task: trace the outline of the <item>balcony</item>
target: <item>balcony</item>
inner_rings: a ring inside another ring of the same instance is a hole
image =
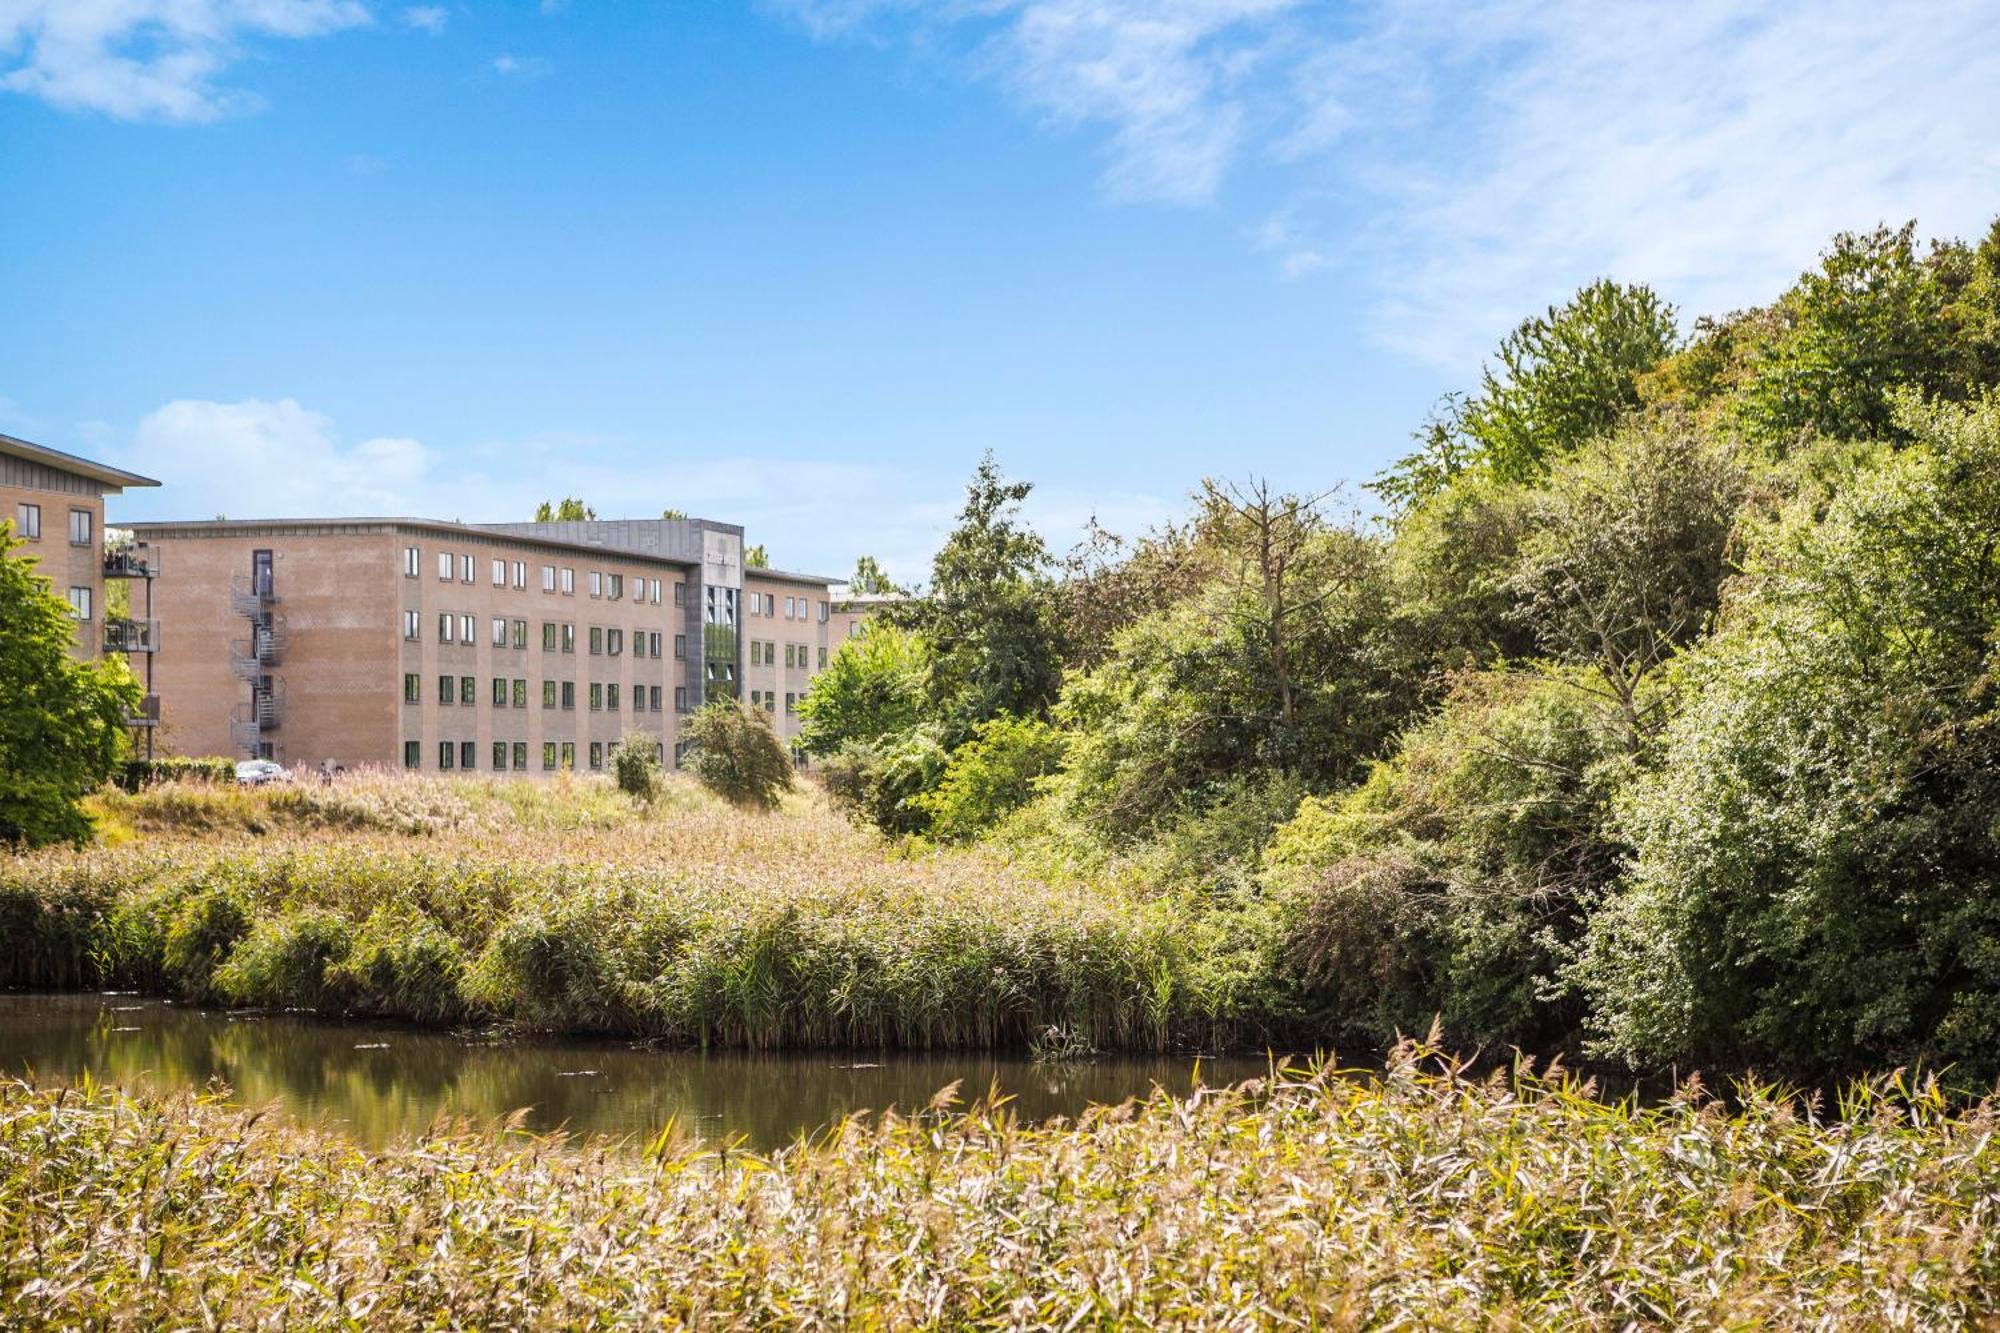
[[[275,594],[272,581],[268,577],[236,576],[231,579],[230,604],[234,613],[257,620],[265,619],[271,607],[279,601]]]
[[[250,638],[231,641],[229,648],[232,672],[239,679],[253,684],[272,667],[282,663],[287,637],[283,618],[274,618],[270,624],[254,625]]]
[[[107,579],[150,579],[158,576],[160,549],[150,543],[129,542],[106,548],[103,555],[103,576]]]
[[[125,722],[128,727],[137,728],[153,728],[159,725],[161,714],[161,697],[157,694],[146,694],[142,699],[140,708],[126,715]]]
[[[134,654],[157,652],[159,638],[159,622],[154,619],[137,619],[125,617],[107,617],[104,622],[103,650],[108,653]]]

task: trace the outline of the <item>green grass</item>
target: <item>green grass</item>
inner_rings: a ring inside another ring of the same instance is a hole
[[[747,1324],[782,1327],[1960,1328],[2000,1314],[2000,1118],[1991,1105],[1955,1109],[1938,1091],[1887,1081],[1855,1086],[1832,1119],[1768,1089],[1745,1088],[1729,1109],[1691,1090],[1655,1108],[1600,1101],[1575,1084],[1526,1076],[1469,1083],[1404,1051],[1379,1080],[1286,1072],[1262,1087],[1092,1112],[1078,1125],[1022,1126],[996,1106],[951,1116],[850,1122],[768,1158],[690,1143],[668,1128],[647,1151],[446,1129],[379,1155],[211,1101],[0,1087],[0,1306],[10,1327],[578,1327]]]
[[[125,834],[115,845],[0,860],[0,986],[135,988],[238,1004],[278,1005],[442,1023],[496,1022],[543,1030],[634,1034],[688,1044],[772,1047],[1024,1048],[1051,1028],[1099,1050],[1159,1050],[1177,1046],[1260,1045],[1282,1014],[1269,997],[1268,920],[1094,879],[1051,877],[984,851],[903,855],[803,797],[771,816],[732,809],[679,782],[651,806],[635,804],[601,781],[561,785],[377,779],[354,785],[269,792],[161,787],[106,802]]]

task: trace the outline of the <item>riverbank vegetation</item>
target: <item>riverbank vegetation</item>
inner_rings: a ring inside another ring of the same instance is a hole
[[[1658,1106],[1603,1101],[1560,1077],[1464,1081],[1404,1050],[1379,1080],[1285,1071],[1262,1086],[1092,1111],[1078,1125],[1021,1126],[1001,1107],[848,1121],[770,1157],[690,1142],[670,1126],[650,1144],[563,1146],[500,1130],[437,1129],[417,1143],[375,1154],[213,1101],[0,1085],[0,1299],[11,1327],[592,1327],[629,1323],[900,1327],[1390,1327],[1968,1327],[1992,1313],[2000,1286],[2000,1132],[1991,1106],[1955,1110],[1935,1088],[1875,1080],[1824,1108],[1766,1087],[1743,1087],[1728,1108],[1691,1087]]]
[[[982,466],[926,584],[838,654],[800,707],[831,793],[854,818],[910,844],[1000,847],[1017,856],[1134,867],[1155,894],[1273,920],[1272,974],[1310,1032],[1384,1042],[1440,1016],[1454,1045],[1511,1044],[1651,1066],[1755,1067],[1814,1079],[1922,1061],[1981,1087],[2000,1067],[2000,318],[2000,223],[1980,243],[1917,243],[1913,227],[1842,236],[1772,305],[1681,325],[1652,290],[1599,281],[1508,335],[1476,390],[1444,399],[1409,454],[1372,483],[1376,516],[1327,493],[1290,493],[1259,481],[1205,481],[1187,521],[1127,542],[1101,532],[1065,558],[1050,552],[1020,517],[1027,486]]]

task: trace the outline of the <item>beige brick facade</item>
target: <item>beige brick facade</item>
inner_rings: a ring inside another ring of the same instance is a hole
[[[531,774],[602,768],[620,737],[634,730],[653,738],[665,763],[674,764],[683,714],[707,695],[736,692],[766,707],[787,737],[797,733],[796,704],[830,646],[828,580],[750,570],[739,589],[730,546],[713,532],[642,533],[655,550],[628,549],[589,537],[607,529],[621,541],[635,541],[625,525],[469,525],[383,519],[145,524],[135,530],[160,551],[167,571],[154,592],[163,633],[155,667],[163,714],[160,741],[172,754],[263,754],[294,768],[371,766]]]
[[[158,485],[152,480],[0,434],[0,521],[10,524],[21,543],[12,556],[36,561],[37,572],[50,580],[57,594],[67,597],[77,612],[78,626],[73,652],[80,658],[96,657],[104,649],[106,631],[105,496],[120,494],[125,487]],[[114,626],[113,643],[135,642],[143,648],[144,629],[129,632],[123,624]]]

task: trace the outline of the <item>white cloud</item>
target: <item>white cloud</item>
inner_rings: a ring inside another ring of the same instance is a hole
[[[254,108],[255,97],[218,86],[215,79],[243,54],[245,43],[256,38],[305,39],[368,23],[370,15],[362,0],[0,0],[0,89],[35,97],[63,109],[96,111],[123,119],[199,122]]]
[[[446,28],[449,15],[445,7],[437,5],[422,5],[407,7],[402,14],[402,20],[408,26],[435,35],[442,35]]]
[[[231,403],[182,399],[165,404],[141,420],[126,458],[132,466],[171,485],[159,498],[184,517],[224,511],[233,517],[287,517],[332,513],[367,515],[398,514],[431,498],[433,457],[423,444],[404,437],[378,437],[348,447],[340,442],[329,419],[289,398],[272,401],[249,399]]]
[[[493,70],[505,77],[528,80],[546,77],[553,68],[547,60],[539,57],[523,57],[504,52],[492,61]]]
[[[1104,182],[1116,196],[1187,204],[1230,199],[1238,178],[1285,200],[1274,219],[1245,231],[1290,277],[1349,265],[1377,286],[1377,331],[1413,354],[1463,372],[1514,322],[1600,274],[1651,283],[1693,315],[1770,299],[1837,231],[1917,217],[1932,235],[1981,232],[2000,201],[2000,38],[1990,0],[1934,0],[1895,7],[1868,0],[1760,5],[1743,0],[1681,0],[1609,5],[1593,0],[1371,0],[1354,7],[1248,0],[765,0],[817,39],[907,36],[924,51],[945,50],[970,76],[997,79],[1030,110],[1062,127],[1097,127],[1109,159]]]

